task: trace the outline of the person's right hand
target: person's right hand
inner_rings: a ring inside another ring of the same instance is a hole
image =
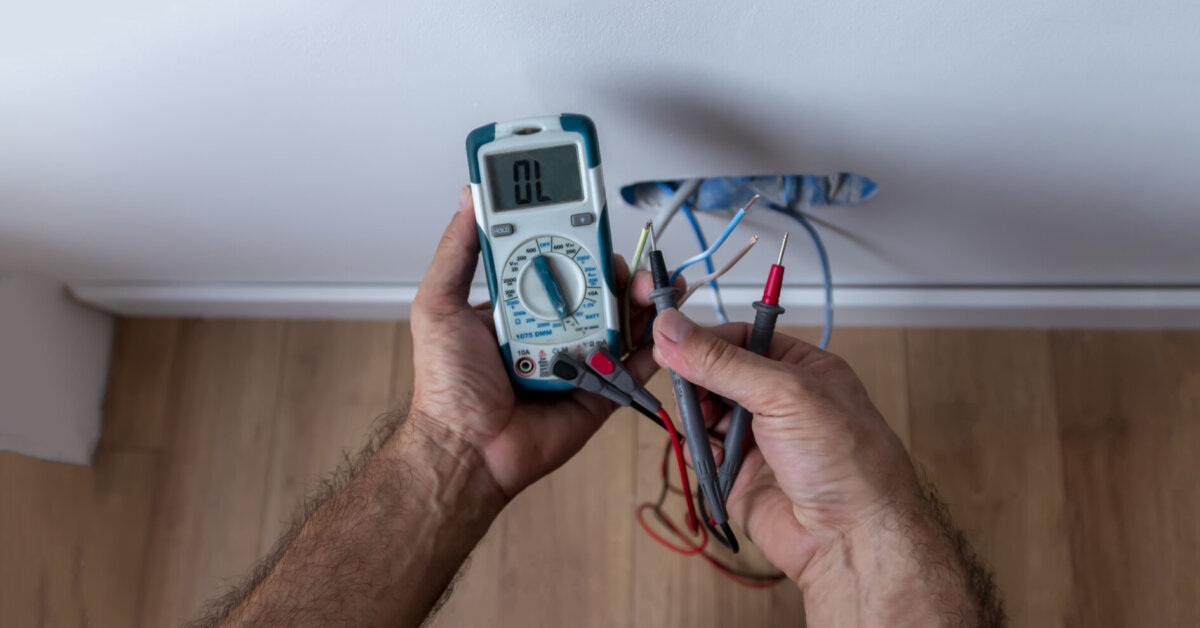
[[[899,503],[919,495],[916,473],[901,442],[871,402],[861,382],[844,360],[805,342],[776,332],[766,358],[744,349],[752,327],[744,323],[733,323],[702,329],[675,309],[660,313],[654,326],[655,360],[707,391],[741,404],[755,415],[751,426],[754,439],[726,503],[729,514],[772,562],[798,583],[815,556],[877,524]],[[724,406],[706,401],[707,422],[722,432],[728,416],[713,410]]]
[[[752,429],[754,440],[727,500],[727,511],[765,555],[803,589],[807,626],[1004,626],[1003,608],[987,569],[980,564],[961,532],[953,527],[945,507],[923,489],[903,445],[872,404],[861,382],[843,359],[797,339],[776,333],[766,358],[744,349],[752,328],[742,322],[704,330],[674,309],[659,314],[654,326],[655,360],[702,388],[706,422],[720,432],[729,416],[709,393],[740,403],[754,414]]]

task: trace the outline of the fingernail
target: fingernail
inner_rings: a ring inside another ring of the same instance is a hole
[[[458,201],[458,210],[464,212],[468,210],[471,206],[472,202],[470,187],[469,185],[464,185],[460,192],[460,195]]]
[[[676,309],[670,309],[659,313],[656,323],[657,330],[670,341],[676,343],[683,341],[695,328],[695,323],[688,318]]]

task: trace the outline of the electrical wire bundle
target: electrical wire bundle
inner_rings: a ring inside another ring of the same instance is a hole
[[[707,550],[709,538],[715,538],[728,549],[732,533],[728,538],[714,527],[703,505],[703,500],[694,498],[682,452],[682,448],[678,434],[668,413],[662,407],[655,413],[634,402],[631,406],[640,413],[653,420],[668,432],[668,438],[659,467],[661,480],[660,493],[655,501],[640,504],[636,511],[636,520],[644,532],[654,541],[676,553],[687,556],[698,555],[725,576],[742,585],[754,588],[767,588],[787,579],[784,573],[757,573],[744,570],[725,562]],[[695,540],[687,535],[663,510],[668,493],[674,493],[683,497],[687,510],[684,526]],[[647,511],[651,512],[662,527],[678,540],[678,544],[659,534],[647,521],[645,515]],[[669,459],[674,452],[678,473],[681,479],[681,489],[669,483]],[[697,522],[704,522],[702,528]]]
[[[660,469],[663,482],[657,501],[640,504],[636,512],[637,522],[653,540],[673,551],[685,555],[699,555],[724,575],[741,584],[753,587],[770,587],[786,578],[783,574],[757,574],[740,571],[705,551],[711,537],[737,554],[738,544],[729,526],[725,522],[724,497],[728,495],[741,465],[752,415],[740,405],[734,405],[725,439],[726,457],[719,471],[719,489],[716,493],[721,515],[719,531],[705,505],[714,491],[707,490],[693,498],[676,430],[671,426]],[[712,258],[760,196],[756,195],[736,213],[711,247],[691,208],[690,198],[698,192],[702,180],[683,181],[677,188],[661,182],[657,186],[673,195],[655,220],[647,222],[641,233],[631,265],[632,272],[639,268],[647,239],[651,242],[651,270],[655,277],[655,291],[651,295],[659,309],[679,306],[698,289],[707,285],[713,290],[717,318],[722,322],[728,321],[717,280],[739,262],[758,240],[756,235],[720,270],[715,270]],[[796,177],[786,177],[783,183],[784,204],[768,203],[770,209],[787,215],[800,223],[812,240],[821,264],[825,296],[825,318],[820,347],[827,348],[832,328],[832,283],[828,257],[820,236],[799,207],[799,183]],[[777,261],[770,269],[762,300],[754,303],[756,313],[749,349],[764,355],[773,334],[776,320],[783,310],[778,304],[783,278],[783,258],[787,243],[785,232]],[[676,211],[682,213],[691,226],[702,252],[679,263],[667,282],[661,255],[653,244],[658,223],[660,232]],[[663,512],[663,507],[669,491],[683,495],[687,509],[686,527],[691,538]],[[690,286],[677,300],[664,292],[677,290],[673,287],[684,269],[703,261],[709,274]],[[688,390],[689,383],[675,380],[676,396],[683,418],[688,419],[690,404],[679,394],[695,397]],[[673,450],[676,456],[683,487],[676,489],[668,481],[668,459]],[[678,543],[668,540],[647,522],[646,512],[652,513],[660,526],[676,538]],[[635,347],[627,310],[625,314],[626,341],[630,351]],[[660,424],[671,425],[664,412],[658,416]],[[689,436],[700,429],[689,425]],[[697,450],[693,447],[693,462],[697,462]],[[707,471],[698,479],[704,484]],[[697,517],[704,527],[696,526]]]
[[[728,523],[725,502],[742,463],[752,414],[740,405],[734,405],[724,443],[726,455],[719,470],[715,466],[695,387],[672,371],[675,394],[697,478],[697,487],[693,493],[683,455],[683,442],[671,418],[662,405],[606,348],[595,348],[585,362],[561,352],[551,361],[554,374],[582,389],[600,394],[622,405],[631,407],[664,429],[669,436],[659,468],[662,484],[656,501],[640,504],[635,513],[639,525],[653,540],[679,554],[700,556],[725,576],[748,587],[769,587],[787,578],[783,573],[754,574],[731,566],[706,550],[711,538],[737,554],[739,544]],[[728,321],[717,280],[735,266],[759,240],[756,234],[719,270],[711,259],[760,197],[757,193],[737,212],[710,246],[691,206],[703,180],[697,178],[674,185],[658,183],[658,187],[673,194],[654,220],[648,221],[642,229],[630,265],[631,272],[637,272],[649,242],[650,267],[655,289],[649,294],[658,311],[679,307],[699,289],[706,285],[713,290],[718,320]],[[783,258],[788,240],[785,232],[776,263],[771,266],[761,300],[753,303],[756,313],[748,349],[763,355],[771,340],[778,316],[784,312],[779,303],[784,271]],[[832,285],[827,253],[817,231],[799,209],[799,183],[796,177],[783,178],[783,205],[768,201],[768,207],[798,221],[813,241],[821,263],[825,293],[825,321],[820,347],[827,347],[832,329]],[[685,215],[702,250],[668,273],[662,252],[654,245],[656,233],[660,233],[676,212]],[[632,334],[630,306],[633,281],[627,283],[622,323],[626,350],[632,352],[639,344]],[[682,527],[663,512],[666,498],[672,491],[682,496],[688,513]],[[708,274],[682,291],[675,286],[684,269],[703,262]],[[673,452],[681,482],[678,489],[669,483],[668,462]],[[675,541],[657,531],[647,520],[647,511]],[[646,342],[651,335],[648,327],[640,342]]]
[[[699,178],[670,183],[661,181],[652,184],[670,196],[654,217],[655,235],[660,234],[674,215],[680,212],[689,221],[702,253],[686,261],[685,264],[703,261],[710,276],[698,283],[707,283],[713,292],[717,318],[720,323],[728,322],[717,279],[722,273],[713,274],[711,255],[741,218],[736,216],[713,247],[709,247],[704,232],[695,216],[697,212],[721,211],[727,208],[709,206],[701,208],[697,198],[704,180]],[[804,200],[802,193],[804,186],[802,176],[786,176],[772,179],[782,183],[782,204],[770,201],[766,202],[767,207],[796,221],[809,236],[816,250],[822,271],[824,299],[824,321],[822,335],[818,344],[823,349],[827,348],[833,328],[833,309],[832,278],[829,259],[823,241],[807,215],[801,210]],[[753,190],[759,183],[755,183],[748,188]],[[637,270],[636,261],[630,269]],[[632,347],[632,340],[627,337],[628,343]],[[837,190],[828,192],[836,196]],[[688,294],[695,292],[693,287]]]
[[[725,562],[707,550],[708,535],[705,528],[699,528],[699,542],[693,542],[683,532],[664,512],[664,504],[669,493],[681,494],[691,505],[691,492],[671,485],[668,476],[668,460],[675,444],[672,440],[665,446],[660,467],[660,476],[662,480],[659,494],[654,502],[646,502],[639,505],[636,512],[637,522],[646,534],[659,544],[675,552],[686,556],[697,555],[703,558],[720,573],[733,581],[748,587],[757,588],[767,588],[786,580],[786,575],[782,573],[757,573],[744,570]],[[678,545],[656,532],[646,520],[645,513],[650,511],[662,526],[680,541]],[[686,476],[682,476],[686,487]]]
[[[605,348],[597,347],[582,361],[564,352],[556,355],[551,364],[554,375],[582,389],[599,394],[619,404],[631,407],[663,428],[668,434],[667,453],[674,451],[679,475],[681,479],[681,488],[673,490],[683,495],[687,508],[686,528],[697,540],[693,541],[662,512],[668,488],[667,471],[668,456],[664,456],[660,466],[663,483],[662,493],[656,503],[643,504],[636,513],[638,522],[647,533],[658,542],[675,551],[686,555],[703,554],[708,562],[728,576],[748,586],[763,586],[779,581],[783,575],[763,575],[744,572],[705,552],[709,537],[714,538],[737,552],[736,542],[727,523],[722,524],[723,532],[716,529],[703,507],[703,500],[694,499],[683,455],[681,438],[670,416],[655,396],[643,387],[614,355]],[[647,523],[644,517],[645,510],[651,510],[663,526],[679,539],[682,545],[676,545],[655,532]]]

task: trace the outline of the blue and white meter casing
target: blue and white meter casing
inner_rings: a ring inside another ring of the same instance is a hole
[[[618,324],[610,231],[596,131],[592,119],[575,113],[489,124],[471,131],[466,142],[471,185],[483,261],[501,353],[511,377],[518,386],[532,390],[567,390],[572,386],[551,374],[550,362],[556,353],[566,351],[582,360],[593,347],[604,345],[616,353]]]

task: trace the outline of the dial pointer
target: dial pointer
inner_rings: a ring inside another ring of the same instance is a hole
[[[540,254],[531,260],[531,264],[559,318],[564,319],[568,318],[571,314],[564,299],[561,288],[546,257]]]

